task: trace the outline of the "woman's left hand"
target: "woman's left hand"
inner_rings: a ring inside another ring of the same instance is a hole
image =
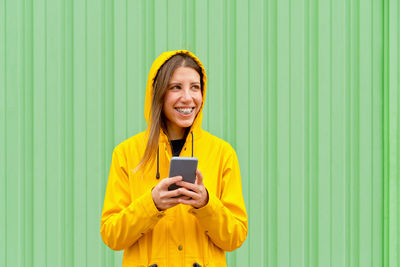
[[[179,194],[189,197],[189,199],[181,198],[179,198],[179,203],[188,205],[192,205],[195,208],[200,208],[204,206],[208,203],[208,193],[203,183],[203,177],[200,171],[197,168],[196,173],[196,180],[194,184],[182,181],[177,182],[176,185],[180,186],[182,187],[178,189]]]

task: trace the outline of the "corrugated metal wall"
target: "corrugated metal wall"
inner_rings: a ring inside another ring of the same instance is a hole
[[[209,78],[208,98],[206,103],[204,128],[228,141],[236,148],[241,166],[245,200],[249,216],[249,234],[244,246],[228,255],[229,266],[303,266],[400,267],[400,89],[399,67],[400,57],[400,6],[397,0],[277,0],[259,1],[97,0],[0,0],[0,266],[121,266],[121,253],[112,251],[103,244],[99,232],[100,216],[112,150],[121,141],[145,128],[143,113],[145,82],[152,61],[163,51],[184,48],[191,50],[205,63]]]

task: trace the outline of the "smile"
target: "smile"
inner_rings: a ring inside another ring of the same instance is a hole
[[[184,115],[188,115],[192,113],[193,112],[195,108],[193,107],[191,108],[175,108],[175,110],[176,110],[180,113]]]

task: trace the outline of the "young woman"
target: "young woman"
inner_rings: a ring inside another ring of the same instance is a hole
[[[241,179],[237,157],[233,148],[226,142],[201,129],[202,111],[205,101],[207,80],[205,70],[199,59],[188,50],[164,52],[157,58],[152,66],[148,77],[145,100],[145,117],[148,124],[147,130],[134,136],[123,142],[114,149],[101,220],[101,235],[106,245],[115,250],[124,250],[123,259],[123,266],[183,266],[226,266],[225,251],[231,251],[241,246],[247,235],[247,216],[242,194]],[[198,158],[198,167],[195,184],[184,182],[180,176],[168,178],[170,160],[172,156],[194,157]],[[168,186],[175,183],[181,188],[168,192]]]

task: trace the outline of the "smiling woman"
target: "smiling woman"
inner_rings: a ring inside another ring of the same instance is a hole
[[[207,80],[205,70],[201,62],[189,51],[182,50],[163,53],[156,59],[151,68],[147,84],[145,106],[145,115],[148,125],[147,130],[132,137],[118,145],[114,150],[101,220],[101,234],[104,241],[112,250],[124,250],[123,259],[123,266],[183,266],[226,266],[225,251],[231,251],[241,246],[247,235],[247,215],[243,199],[240,172],[236,153],[228,143],[201,129],[202,112],[205,101]],[[172,156],[195,157],[199,160],[195,184],[182,181],[182,176],[168,177],[169,165]],[[169,191],[168,187],[174,183],[180,188]]]

